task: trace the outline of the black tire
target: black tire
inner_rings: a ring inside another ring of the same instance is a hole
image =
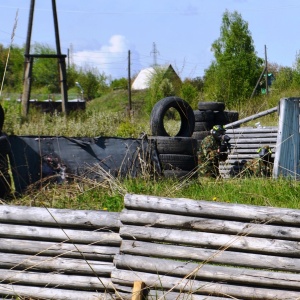
[[[208,121],[213,122],[214,118],[214,114],[213,111],[209,110],[194,110],[195,120],[195,122],[204,122]]]
[[[161,100],[155,104],[152,110],[150,118],[150,126],[152,135],[157,136],[169,136],[164,127],[164,117],[169,109],[172,108],[176,109],[180,116],[181,120],[181,125],[179,130],[176,136],[181,137],[191,137],[194,130],[195,118],[193,110],[189,104],[181,98],[173,96],[174,97],[167,97]]]
[[[175,178],[182,179],[186,178],[186,179],[190,178],[194,178],[198,177],[198,172],[196,171],[192,171],[174,170],[164,170],[163,172],[163,176],[167,178]]]
[[[192,136],[195,139],[199,141],[199,140],[203,140],[204,138],[210,134],[210,131],[195,131]]]
[[[238,112],[234,111],[225,111],[221,112],[214,112],[214,116],[215,124],[222,125],[224,125],[237,121],[239,116]]]
[[[212,122],[195,122],[194,132],[204,131],[208,131],[213,128],[214,123]]]
[[[194,155],[197,151],[197,142],[194,138],[190,137],[169,137],[159,136],[157,137],[152,137],[148,138],[151,140],[155,140],[156,146],[156,147],[158,154],[179,154]]]
[[[171,154],[160,154],[159,157],[162,167],[163,170],[179,170],[190,171],[195,169],[197,165],[197,155],[191,155]]]
[[[222,102],[199,102],[198,105],[198,109],[202,111],[204,110],[219,111],[224,111],[225,109],[225,104]]]
[[[227,115],[227,117],[229,121],[229,123],[231,123],[239,120],[239,113],[236,111],[225,111],[225,112]]]

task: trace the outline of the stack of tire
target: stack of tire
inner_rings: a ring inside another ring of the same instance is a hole
[[[195,120],[195,127],[192,136],[194,138],[198,141],[198,146],[204,138],[210,134],[210,131],[214,125],[226,125],[233,122],[237,121],[239,116],[238,112],[234,111],[225,111],[225,104],[222,102],[198,102],[198,110],[194,110]]]
[[[193,177],[197,176],[197,168],[198,164],[197,151],[198,149],[197,144],[197,140],[191,137],[194,131],[195,122],[195,118],[193,110],[187,102],[180,98],[173,96],[164,98],[155,104],[152,110],[150,120],[150,124],[152,136],[149,139],[154,142],[158,155],[163,177],[173,177],[178,178],[187,177]],[[169,135],[164,127],[164,117],[170,108],[174,108],[180,115],[181,126],[176,136],[169,136]]]

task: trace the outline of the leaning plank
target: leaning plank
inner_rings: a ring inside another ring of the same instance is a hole
[[[2,205],[0,207],[0,222],[4,222],[28,224],[34,224],[53,225],[59,228],[59,226],[76,227],[95,229],[102,229],[117,230],[120,226],[119,217],[119,213],[103,211],[76,210],[47,208],[22,206]]]
[[[65,229],[50,228],[38,226],[24,226],[8,224],[0,224],[0,237],[26,238],[35,240],[38,239],[46,241],[69,241],[75,243],[83,243],[102,244],[119,245],[121,241],[118,233],[110,232],[87,231],[83,230]]]
[[[300,272],[300,259],[278,256],[274,256],[258,254],[234,252],[228,250],[224,251],[223,249],[218,250],[202,248],[193,248],[184,246],[164,244],[159,244],[146,242],[127,240],[129,241],[123,240],[121,247],[121,253],[134,255],[158,257],[170,259],[191,260],[198,262],[207,262],[237,266],[242,266],[252,268],[269,269],[296,272]]]
[[[232,250],[238,250],[246,252],[263,253],[278,255],[287,255],[293,257],[300,257],[300,245],[298,242],[283,240],[277,240],[244,236],[221,234],[202,232],[171,230],[163,228],[157,228],[133,226],[128,225],[128,226],[125,225],[120,228],[120,234],[122,238],[131,238],[146,241],[157,241],[165,243],[170,243],[191,245],[199,247],[208,247],[216,249],[220,248],[224,248]]]
[[[10,270],[0,269],[0,277],[1,283],[9,283],[21,285],[39,286],[61,288],[76,290],[78,289],[89,290],[100,290],[104,291],[107,290],[114,291],[113,286],[110,278],[100,278],[96,276],[93,277],[89,276],[83,276],[65,275],[54,273],[47,273]]]
[[[231,128],[235,126],[243,124],[261,117],[275,112],[278,111],[278,107],[276,105],[276,107],[266,110],[250,116],[246,117],[242,119],[225,125],[225,128]]]
[[[48,257],[24,255],[7,253],[0,253],[0,268],[9,268],[19,270],[37,270],[51,272],[55,271],[58,272],[62,272],[70,274],[74,274],[95,275],[108,277],[110,273],[114,268],[113,263],[109,262],[96,261],[92,260],[77,259],[54,257]]]
[[[38,299],[64,300],[72,299],[73,300],[110,300],[115,299],[114,296],[107,293],[90,292],[84,291],[79,291],[59,289],[35,287],[14,285],[0,284],[0,294],[8,296],[8,295],[13,296],[32,297]]]
[[[264,271],[241,268],[235,268],[226,266],[210,265],[203,263],[196,264],[196,263],[172,261],[172,260],[130,255],[116,255],[114,261],[117,269],[129,269],[133,271],[139,271],[156,274],[172,276],[185,278],[206,280],[207,281],[232,283],[240,285],[248,285],[261,286],[280,289],[289,288],[296,290],[300,290],[299,281],[300,283],[300,274]]]
[[[165,276],[140,272],[135,272],[124,270],[117,270],[117,269],[112,272],[111,276],[113,281],[120,284],[131,285],[135,281],[141,281],[145,282],[147,286],[151,286],[152,290],[155,287],[159,289],[163,286],[166,289],[171,289],[175,291],[179,291],[190,292],[191,290],[195,291],[195,294],[210,295],[230,295],[233,297],[252,300],[257,299],[271,300],[278,299],[298,299],[300,296],[300,291],[292,291],[275,289],[271,289],[247,286],[234,285],[224,284],[207,281],[202,281],[180,278],[176,278],[169,276]]]
[[[0,240],[0,252],[6,252],[33,255],[61,256],[65,257],[76,258],[82,258],[107,261],[112,261],[115,254],[119,252],[119,247],[113,247],[102,245],[89,245],[79,244],[65,243],[47,242],[39,241],[25,240],[17,239],[19,240],[2,238]]]
[[[147,225],[147,227],[160,227],[176,229],[177,228],[181,230],[185,229],[219,233],[236,234],[250,236],[273,238],[281,239],[294,240],[300,241],[300,232],[298,227],[286,227],[256,223],[241,222],[235,221],[220,220],[213,218],[206,218],[178,215],[173,215],[161,213],[149,212],[135,210],[135,211],[124,209],[120,215],[120,220],[125,224],[139,226]]]
[[[124,198],[126,209],[153,211],[194,216],[210,216],[215,218],[219,218],[231,220],[246,220],[260,222],[266,222],[270,224],[299,225],[300,221],[300,210],[289,209],[250,205],[226,203],[199,200],[195,200],[180,198],[176,198],[176,206],[174,199],[146,195],[126,194]]]

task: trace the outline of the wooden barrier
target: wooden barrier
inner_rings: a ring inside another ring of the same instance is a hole
[[[118,253],[121,240],[118,232],[120,226],[119,213],[111,213],[104,211],[93,211],[28,207],[0,205],[0,297],[13,297],[41,299],[113,299],[115,291],[110,278],[111,272],[114,268],[113,261],[114,255]]]
[[[125,208],[120,215],[121,222],[120,235],[122,239],[120,254],[115,255],[114,263],[116,267],[111,274],[113,284],[118,287],[118,291],[123,294],[124,299],[132,299],[132,288],[135,281],[144,282],[148,289],[148,299],[156,299],[158,294],[164,299],[247,299],[251,300],[260,299],[300,299],[300,234],[299,230],[300,220],[300,210],[244,205],[185,199],[176,199],[142,195],[126,194],[125,199]]]
[[[257,149],[266,145],[269,145],[273,153],[272,156],[275,156],[276,147],[278,131],[278,127],[264,127],[260,128],[246,127],[240,127],[242,128],[231,129],[227,129],[226,134],[231,138],[230,142],[232,147],[230,152],[226,161],[220,163],[220,173],[222,177],[227,178],[237,176],[239,175],[242,169],[245,162],[254,158],[258,157]]]

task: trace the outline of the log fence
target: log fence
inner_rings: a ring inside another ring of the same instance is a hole
[[[113,261],[114,256],[118,253],[121,240],[118,232],[120,226],[119,213],[110,213],[106,211],[95,211],[60,209],[18,206],[0,205],[0,297],[5,295],[5,299],[22,299],[26,298],[37,299],[113,299],[115,292],[110,276],[111,272],[114,268]]]
[[[122,241],[119,254],[115,254],[114,263],[116,267],[112,272],[111,276],[113,283],[118,286],[118,291],[129,294],[123,299],[133,299],[130,290],[136,280],[145,283],[148,294],[148,299],[158,299],[157,292],[162,299],[273,299],[300,299],[300,249],[299,245],[300,237],[298,232],[300,214],[299,210],[214,202],[198,200],[164,198],[152,196],[126,194],[125,199],[125,207],[120,216],[121,223],[120,234]]]
[[[176,198],[168,198],[144,195],[126,194],[124,198],[124,209],[119,213],[103,211],[92,211],[0,205],[0,299],[69,299],[158,300],[179,300],[262,299],[267,300],[300,299],[300,210]]]

